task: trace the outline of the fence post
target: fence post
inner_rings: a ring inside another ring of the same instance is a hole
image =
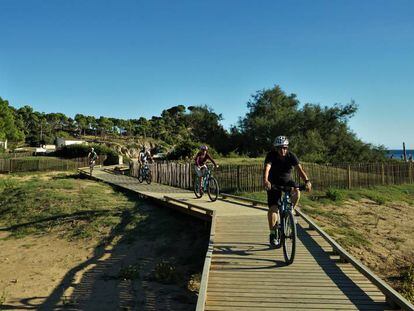
[[[348,164],[348,189],[351,189],[352,185],[351,184],[351,171],[350,164]]]
[[[237,191],[240,191],[240,165],[237,165],[237,180],[236,178],[237,186]]]
[[[381,166],[381,171],[382,185],[386,184],[385,183],[385,174],[384,163],[382,163]]]

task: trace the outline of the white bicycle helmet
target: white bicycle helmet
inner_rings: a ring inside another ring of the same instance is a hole
[[[273,143],[275,147],[287,147],[289,144],[289,142],[286,136],[279,136],[275,138],[274,143]]]
[[[206,150],[207,152],[208,148],[206,145],[202,145],[200,148],[201,152],[202,151]]]

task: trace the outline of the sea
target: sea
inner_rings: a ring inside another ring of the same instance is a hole
[[[395,159],[403,159],[403,150],[401,149],[393,149],[391,150],[387,150],[387,157]],[[406,149],[407,160],[410,156],[411,155],[413,159],[414,157],[414,150],[412,149]]]

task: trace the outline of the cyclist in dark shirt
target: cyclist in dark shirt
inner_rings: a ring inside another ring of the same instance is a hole
[[[281,196],[281,191],[272,189],[272,185],[291,187],[291,195],[293,207],[294,209],[300,198],[299,185],[294,182],[291,178],[291,172],[294,167],[297,170],[300,176],[305,182],[306,190],[310,191],[312,186],[307,175],[301,166],[296,155],[288,150],[289,140],[284,136],[277,136],[274,142],[274,149],[268,153],[265,159],[263,180],[264,186],[267,191],[268,204],[269,208],[268,213],[268,221],[270,232],[269,238],[271,246],[279,246],[276,236],[276,224],[279,223],[278,202]]]

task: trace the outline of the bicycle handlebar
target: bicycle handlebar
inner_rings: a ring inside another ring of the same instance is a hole
[[[306,185],[303,184],[298,187],[283,186],[272,184],[271,188],[274,190],[276,190],[284,192],[290,192],[292,188],[296,188],[302,191],[306,190]]]

